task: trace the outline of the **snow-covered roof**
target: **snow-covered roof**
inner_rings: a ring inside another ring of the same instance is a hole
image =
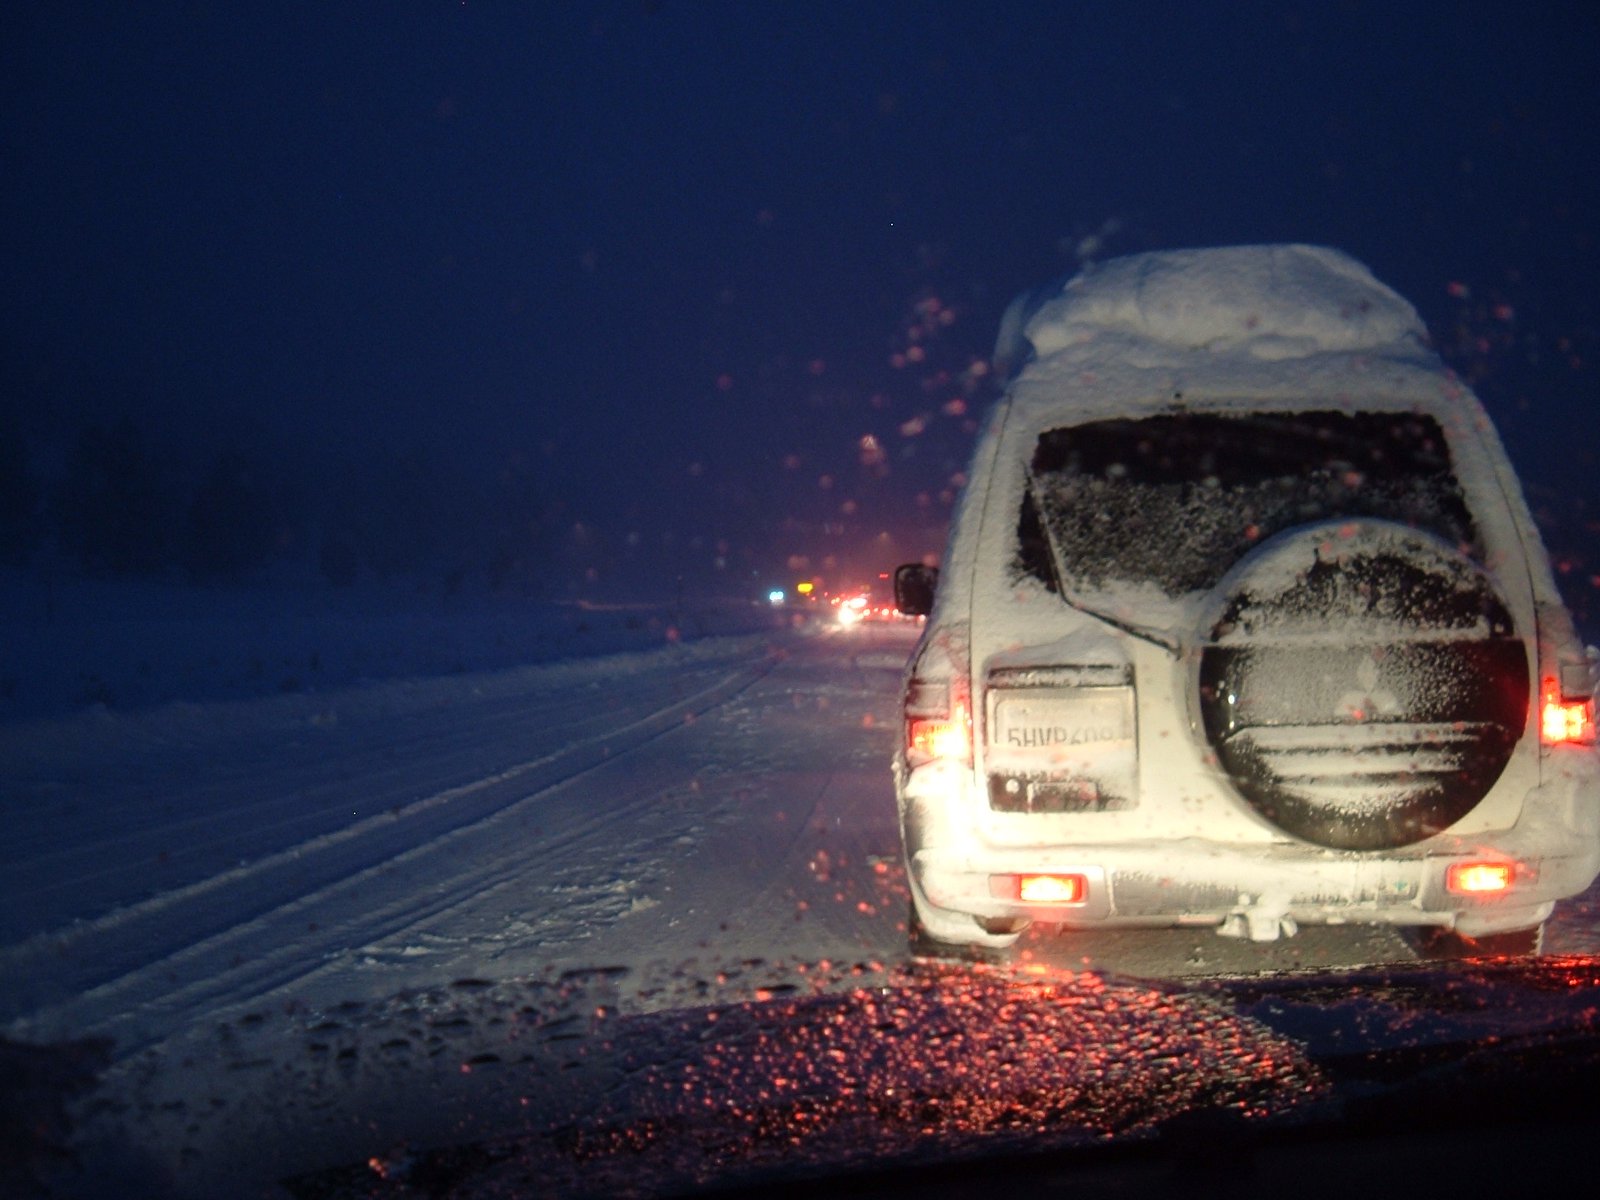
[[[1415,353],[1425,342],[1425,328],[1411,304],[1376,279],[1364,265],[1338,250],[1308,244],[1242,246],[1145,253],[1094,265],[1072,278],[1017,298],[1003,319],[995,359],[1015,370],[1027,362],[1059,355],[1100,357],[1112,342],[1122,357],[1133,353],[1144,367],[1193,359],[1196,350],[1214,356],[1276,361],[1337,352],[1399,350]]]

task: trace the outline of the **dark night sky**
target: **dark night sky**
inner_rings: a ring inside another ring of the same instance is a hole
[[[0,23],[0,271],[0,410],[47,476],[81,426],[132,413],[173,461],[200,464],[217,445],[243,443],[292,483],[311,512],[380,464],[421,454],[441,503],[514,465],[531,475],[551,539],[598,530],[612,581],[676,557],[685,570],[765,583],[794,555],[856,563],[932,548],[987,390],[974,375],[1010,295],[1074,267],[1095,234],[1102,255],[1190,245],[1299,239],[1344,247],[1410,299],[1495,413],[1559,550],[1600,515],[1593,399],[1600,352],[1599,228],[1600,8],[1573,4],[1216,3],[518,3],[252,4],[14,5]],[[891,364],[915,343],[924,360]]]

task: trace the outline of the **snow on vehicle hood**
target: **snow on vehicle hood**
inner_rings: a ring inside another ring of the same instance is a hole
[[[1146,366],[1176,363],[1194,352],[1275,361],[1329,353],[1399,348],[1414,352],[1426,342],[1426,331],[1414,308],[1350,256],[1330,248],[1305,245],[1257,245],[1147,253],[1094,265],[1071,279],[1025,295],[1013,304],[1003,320],[996,359],[1016,365],[1112,340]]]

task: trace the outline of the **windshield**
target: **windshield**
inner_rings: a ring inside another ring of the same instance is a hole
[[[1600,288],[1600,23],[1587,5],[977,0],[395,0],[8,5],[0,17],[0,1197],[495,1197],[995,1190],[1031,1161],[1127,1175],[1296,1141],[1363,1163],[1375,1130],[1420,1138],[1426,1118],[1488,1136],[1594,1116],[1600,825],[1592,698],[1600,656]],[[1070,279],[1100,320],[1052,330],[1076,388],[1139,380],[1189,408],[1129,419],[1027,418],[999,467],[991,451],[1009,381],[1036,363],[1007,312],[1059,310]],[[1235,354],[1246,381],[1322,356],[1288,412],[1213,410],[1185,361],[1125,351],[1156,327]],[[1401,369],[1357,335],[1387,329],[1440,396],[1477,395],[1494,427],[1454,445],[1426,415],[1365,409]],[[1353,512],[1368,526],[1360,564],[1325,571],[1292,530]],[[1479,500],[1474,473],[1488,462],[1527,497],[1522,547]],[[1190,601],[1274,537],[1282,553],[1214,612]],[[927,618],[890,607],[900,565],[939,569]],[[1186,289],[1166,251],[1245,249]],[[1304,320],[1255,300],[1301,294]],[[1498,1162],[1566,1161],[1520,1145]]]

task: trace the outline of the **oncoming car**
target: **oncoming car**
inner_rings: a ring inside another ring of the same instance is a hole
[[[1430,350],[1415,310],[1350,257],[1330,249],[1285,244],[1157,253],[1115,260],[1012,303],[995,354],[1009,381],[980,438],[941,573],[910,564],[895,575],[901,609],[930,615],[904,683],[904,733],[894,767],[916,947],[929,952],[1009,946],[1025,927],[1212,926],[1221,934],[1269,942],[1315,922],[1409,926],[1428,952],[1535,952],[1554,902],[1587,889],[1600,869],[1600,760],[1594,752],[1594,680],[1512,470],[1482,405]]]

